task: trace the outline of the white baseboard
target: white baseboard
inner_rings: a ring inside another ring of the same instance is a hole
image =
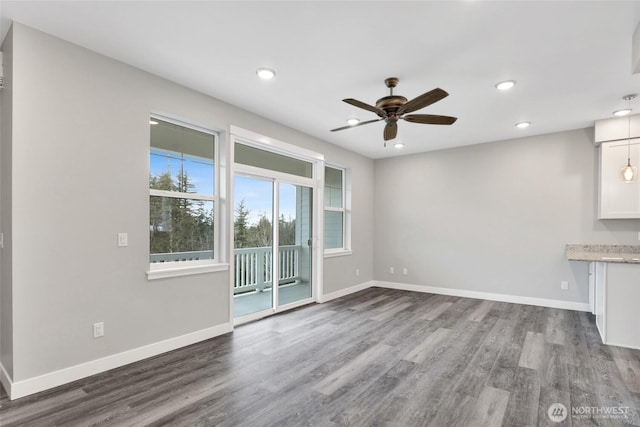
[[[588,303],[584,303],[568,301],[511,295],[491,293],[458,289],[437,287],[380,281],[374,281],[374,286],[393,289],[445,295],[470,298],[521,304],[563,309],[590,312],[590,308]]]
[[[369,281],[357,285],[327,294],[321,295],[318,299],[318,303],[324,303],[334,299],[342,297],[374,286],[375,281]]]
[[[640,347],[626,344],[621,344],[613,342],[606,342],[605,344],[607,345],[621,347],[636,350],[640,350]]]
[[[5,368],[3,364],[0,362],[0,381],[1,383],[8,395],[10,395],[12,382],[11,384],[11,378]]]
[[[162,341],[113,355],[35,377],[11,383],[7,375],[7,385],[4,381],[4,367],[2,371],[2,378],[7,392],[12,400],[36,393],[119,367],[202,341],[233,331],[232,323],[226,323],[198,331]]]

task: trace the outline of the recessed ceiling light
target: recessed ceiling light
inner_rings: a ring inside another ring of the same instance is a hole
[[[393,144],[394,148],[399,149],[403,148],[404,147],[404,143],[400,142],[397,142]]]
[[[618,110],[613,112],[613,115],[618,116],[625,116],[629,114],[633,110],[629,109],[621,109],[623,110]]]
[[[516,81],[514,80],[506,80],[508,81],[503,81],[496,84],[495,86],[498,90],[505,91],[511,89],[516,83]]]
[[[150,119],[149,124],[152,125],[157,125],[158,123],[158,122],[152,119]]]
[[[353,126],[361,122],[360,121],[360,120],[356,118],[351,118],[347,120],[347,124]]]
[[[520,129],[524,129],[530,126],[531,124],[531,122],[520,122],[515,125],[515,126]]]
[[[275,71],[271,69],[267,68],[260,68],[256,70],[257,75],[263,80],[269,80],[275,77]]]

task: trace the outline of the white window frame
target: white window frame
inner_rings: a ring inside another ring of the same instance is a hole
[[[161,279],[165,278],[222,271],[228,270],[228,265],[220,262],[220,225],[220,175],[219,148],[221,137],[218,131],[162,115],[151,113],[149,119],[155,119],[208,134],[214,136],[214,180],[213,195],[193,193],[187,193],[153,189],[149,188],[149,197],[155,196],[208,201],[213,202],[214,221],[213,228],[213,259],[157,263],[149,263],[149,269],[147,273],[148,280]],[[150,245],[146,245],[149,256],[150,256]],[[149,138],[149,146],[151,151],[151,142]]]
[[[351,245],[351,188],[350,169],[339,165],[329,163],[325,163],[325,168],[330,168],[342,171],[342,208],[329,207],[325,206],[323,208],[323,213],[326,211],[341,212],[343,221],[342,228],[343,232],[342,239],[343,246],[339,248],[324,249],[324,258],[332,257],[343,256],[352,254]],[[325,187],[323,182],[323,193]]]

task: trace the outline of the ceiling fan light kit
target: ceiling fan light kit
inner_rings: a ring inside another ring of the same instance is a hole
[[[379,118],[333,129],[331,131],[339,131],[367,124],[384,120],[386,124],[383,131],[383,138],[385,142],[396,138],[398,130],[397,123],[401,119],[409,122],[422,124],[451,125],[458,119],[455,117],[438,115],[418,114],[408,114],[428,106],[443,99],[448,96],[447,92],[439,88],[434,89],[419,96],[409,101],[404,96],[394,95],[393,90],[397,86],[399,79],[395,77],[385,78],[385,84],[390,90],[390,95],[377,100],[375,106],[370,105],[352,98],[343,99],[342,101],[354,106],[377,114]]]

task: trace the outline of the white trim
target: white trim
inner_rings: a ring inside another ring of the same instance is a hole
[[[165,278],[185,276],[189,275],[227,271],[229,270],[229,264],[223,263],[212,263],[196,265],[191,264],[199,261],[186,261],[182,263],[188,263],[191,265],[186,265],[182,267],[166,267],[167,264],[175,264],[173,263],[158,263],[150,264],[150,270],[146,272],[148,280],[164,279]],[[156,264],[166,268],[153,269]]]
[[[219,325],[162,341],[95,360],[24,380],[12,383],[8,392],[11,400],[19,398],[46,390],[84,378],[167,352],[213,338],[233,331],[233,327],[229,322]]]
[[[320,153],[313,151],[263,135],[239,127],[234,125],[230,125],[230,134],[233,136],[232,141],[233,143],[237,142],[257,148],[299,159],[309,161],[324,161],[324,155]]]
[[[12,382],[10,376],[6,370],[3,364],[0,362],[0,381],[5,390],[9,396],[11,396],[12,384]]]
[[[317,302],[323,303],[327,302],[331,300],[345,296],[353,293],[358,292],[376,285],[374,281],[369,281],[356,285],[337,291],[328,294],[320,295]]]
[[[175,191],[161,190],[150,188],[150,196],[163,197],[181,199],[189,199],[196,200],[209,201],[216,202],[216,197],[212,195],[207,195],[195,193],[187,193]]]
[[[329,249],[325,250],[323,254],[324,258],[328,258],[353,255],[351,254],[354,253],[350,250],[340,249]]]
[[[446,288],[418,285],[392,282],[376,281],[374,286],[385,288],[437,294],[461,297],[513,303],[563,309],[589,312],[590,310],[588,303],[541,298],[483,292],[460,289]]]
[[[614,346],[619,347],[627,348],[636,350],[640,350],[640,346],[633,346],[626,344],[622,344],[611,342],[602,342],[606,345]]]

